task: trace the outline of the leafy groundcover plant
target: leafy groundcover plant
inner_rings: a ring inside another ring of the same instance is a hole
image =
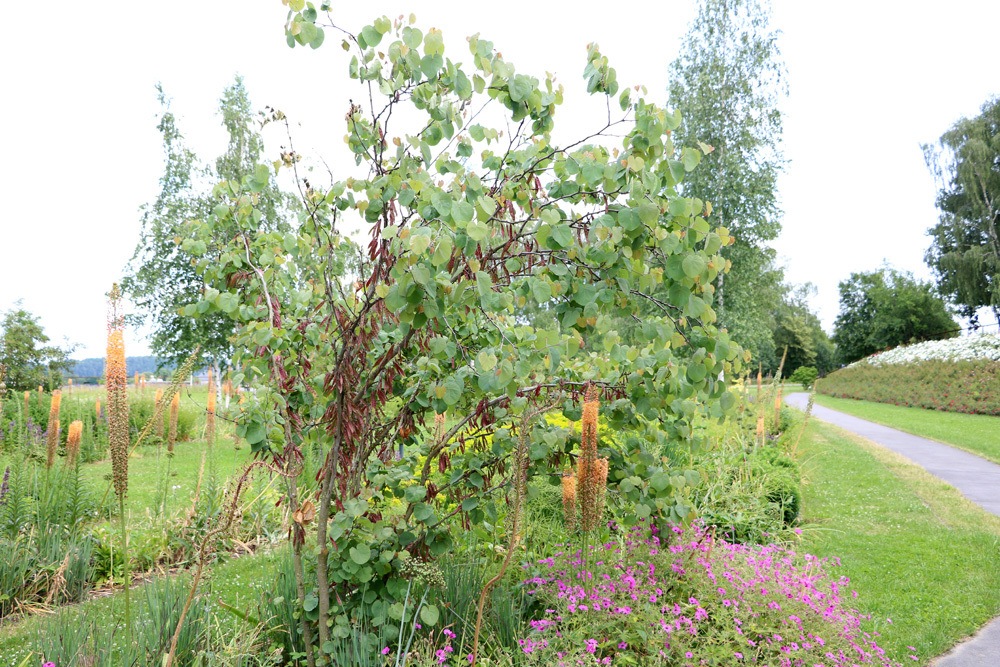
[[[776,545],[758,546],[728,544],[699,526],[685,530],[675,526],[668,538],[648,528],[636,528],[617,541],[580,550],[563,552],[537,562],[525,584],[537,603],[537,614],[520,643],[524,664],[555,665],[725,665],[744,664],[786,666],[896,665],[862,626],[867,617],[845,605],[844,598],[852,596],[846,577],[834,577],[826,571],[832,563]],[[445,650],[442,662],[461,660]]]

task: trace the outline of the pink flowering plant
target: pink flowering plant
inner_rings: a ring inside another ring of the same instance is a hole
[[[798,666],[897,665],[862,626],[867,617],[846,606],[848,579],[828,574],[829,562],[776,545],[760,546],[729,544],[698,526],[688,529],[674,528],[669,541],[643,527],[632,530],[624,539],[589,548],[584,559],[582,551],[562,552],[537,562],[525,584],[538,602],[539,613],[520,643],[523,664],[556,665],[724,665],[749,664],[788,667]]]

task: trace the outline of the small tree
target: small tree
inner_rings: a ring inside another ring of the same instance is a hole
[[[62,374],[69,371],[73,363],[68,357],[73,348],[63,349],[48,345],[49,340],[37,318],[22,308],[19,301],[17,307],[6,312],[0,324],[0,365],[6,368],[6,388],[12,391],[32,390],[39,386],[45,386],[51,390],[60,387],[62,380]]]
[[[191,256],[181,248],[188,221],[208,215],[215,203],[206,183],[222,179],[238,182],[253,171],[263,152],[263,143],[254,126],[255,120],[248,94],[241,78],[237,77],[233,84],[224,90],[219,109],[229,140],[226,152],[217,159],[214,170],[204,167],[195,153],[187,148],[163,88],[156,86],[163,111],[158,126],[163,142],[165,166],[160,182],[160,193],[155,201],[143,207],[141,237],[122,283],[123,290],[138,306],[137,312],[129,317],[130,323],[152,327],[150,344],[161,366],[176,367],[183,363],[196,347],[203,351],[199,362],[216,369],[228,367],[232,354],[232,322],[222,313],[207,314],[198,318],[183,317],[180,310],[197,300],[205,284],[193,265]],[[267,182],[258,192],[257,223],[263,227],[276,226],[284,222],[285,197],[272,182]],[[225,234],[229,231],[219,228],[216,233]]]
[[[785,163],[781,152],[782,116],[778,106],[786,91],[777,34],[770,26],[770,8],[767,0],[698,0],[698,12],[683,41],[678,58],[670,66],[669,103],[683,114],[677,133],[678,140],[691,146],[701,142],[713,149],[683,186],[687,193],[710,201],[709,222],[729,230],[736,242],[722,249],[722,255],[732,266],[731,272],[716,276],[719,321],[741,345],[752,350],[755,358],[767,362],[776,355],[771,340],[770,313],[779,305],[782,292],[782,270],[774,264],[774,251],[770,244],[779,235],[781,213],[777,192],[777,179]]]
[[[585,387],[600,395],[612,428],[644,433],[610,456],[609,488],[634,504],[630,519],[683,519],[689,514],[655,444],[680,446],[694,438],[690,421],[703,411],[720,418],[733,403],[724,379],[740,367],[739,348],[715,328],[711,285],[726,265],[719,253],[730,237],[707,222],[703,200],[678,195],[677,186],[702,158],[698,149],[675,147],[670,136],[681,120],[629,90],[619,91],[615,73],[595,44],[587,48],[586,81],[588,92],[605,97],[609,112],[590,136],[558,146],[551,135],[563,88],[518,70],[477,34],[468,40],[467,69],[448,57],[441,32],[382,17],[347,39],[350,75],[365,90],[346,112],[347,143],[361,171],[320,190],[302,182],[302,212],[293,230],[266,229],[259,224],[262,191],[274,175],[266,168],[216,186],[213,213],[191,228],[182,250],[200,258],[199,269],[210,286],[185,314],[224,312],[236,321],[237,384],[250,383],[258,389],[244,407],[237,430],[258,453],[272,455],[287,474],[298,593],[310,665],[322,663],[356,610],[364,586],[373,623],[391,622],[391,603],[403,599],[408,558],[431,559],[450,550],[453,522],[472,530],[502,514],[502,491],[523,474],[557,476],[569,462],[566,430],[522,416],[558,406],[576,420]],[[287,29],[289,44],[320,45],[325,31],[313,6],[292,2]],[[319,452],[318,491],[304,496],[303,457]],[[316,536],[316,580],[306,586],[303,545]],[[518,470],[511,453],[525,437],[527,470]],[[533,326],[531,308],[551,312],[551,327]],[[626,341],[615,327],[640,317],[639,324]],[[279,167],[297,171],[298,155],[286,150]],[[428,425],[447,412],[448,422],[436,436]],[[366,236],[360,247],[346,233],[360,225]],[[317,619],[318,651],[312,647],[310,617]],[[439,611],[428,607],[421,620],[433,626]],[[386,513],[392,498],[404,504],[402,513]]]
[[[808,283],[798,287],[786,287],[785,293],[774,314],[774,324],[773,337],[775,349],[781,350],[788,349],[785,370],[792,373],[798,368],[804,366],[815,366],[819,373],[824,375],[834,369],[834,346],[830,338],[822,328],[819,318],[809,310],[808,301],[810,296],[815,293],[815,287]],[[764,365],[772,371],[776,369],[778,361],[775,359],[772,366]]]
[[[935,294],[933,285],[915,279],[912,274],[899,272],[888,267],[872,272],[851,274],[849,279],[840,283],[840,311],[836,319],[833,339],[837,346],[837,353],[842,363],[849,363],[879,351],[900,345],[929,339],[948,338],[958,335],[958,327],[941,298]]]

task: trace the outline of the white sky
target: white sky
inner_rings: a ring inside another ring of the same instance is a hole
[[[190,148],[209,161],[224,148],[225,135],[216,113],[218,98],[237,73],[243,75],[254,105],[280,107],[297,125],[294,139],[299,152],[343,165],[343,120],[347,97],[359,94],[346,74],[347,57],[333,34],[319,51],[286,47],[283,34],[285,9],[279,0],[138,0],[128,3],[66,3],[50,13],[5,1],[0,13],[0,312],[22,299],[53,340],[80,343],[76,357],[104,356],[104,296],[131,256],[139,235],[139,207],[156,196],[162,165],[155,83],[163,82]],[[790,95],[785,103],[784,152],[790,163],[780,182],[784,231],[776,246],[789,282],[813,282],[819,289],[813,305],[829,330],[838,309],[837,283],[853,272],[876,269],[884,261],[925,279],[931,277],[921,259],[929,241],[924,232],[937,221],[934,183],[923,162],[920,143],[935,141],[958,117],[975,115],[986,98],[1000,93],[994,70],[1000,1],[911,2],[904,0],[841,0],[835,3],[774,0],[772,25],[781,31],[780,44],[787,68]],[[665,0],[655,3],[526,2],[519,0],[489,5],[448,0],[430,3],[369,2],[364,10],[335,1],[337,21],[355,31],[378,16],[417,13],[419,27],[444,29],[448,57],[469,62],[465,37],[480,31],[520,70],[537,75],[554,71],[567,90],[567,103],[555,118],[568,137],[593,128],[568,110],[581,96],[586,43],[599,42],[623,84],[644,83],[652,100],[666,102],[667,68],[694,13],[694,0]],[[136,335],[127,344],[128,354],[146,354],[146,344]],[[277,134],[264,134],[272,158],[283,141]]]

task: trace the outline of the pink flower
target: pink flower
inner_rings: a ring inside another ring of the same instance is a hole
[[[390,652],[390,648],[387,646],[383,648],[381,652],[384,655],[388,655]],[[48,666],[44,666],[42,667],[46,667]]]

